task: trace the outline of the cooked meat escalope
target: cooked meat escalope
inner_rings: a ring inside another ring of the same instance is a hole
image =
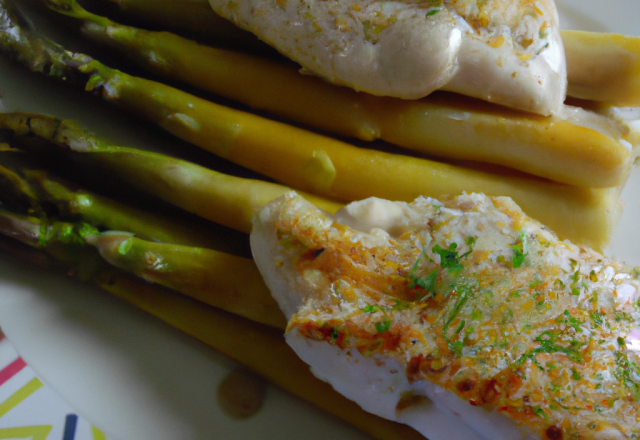
[[[640,386],[639,271],[585,248],[561,240],[541,224],[525,215],[512,200],[468,193],[444,202],[423,197],[410,204],[372,199],[350,204],[332,218],[292,192],[264,207],[255,220],[251,240],[254,257],[270,289],[289,320],[286,340],[302,359],[310,364],[314,373],[367,410],[386,418],[406,422],[427,434],[427,424],[448,423],[464,438],[629,439],[640,435]],[[425,397],[449,411],[452,420],[435,419]]]
[[[564,101],[566,90],[566,65],[554,0],[394,0],[390,1],[330,0],[248,0],[244,1],[210,0],[214,11],[254,34],[300,64],[308,71],[329,81],[373,94],[412,99],[423,97],[438,89],[456,92],[515,108],[547,115],[557,112]]]

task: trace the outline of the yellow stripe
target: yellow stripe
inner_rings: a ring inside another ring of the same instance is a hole
[[[93,440],[107,440],[107,438],[104,433],[102,433],[99,429],[94,426],[91,426],[91,430],[93,438]]]
[[[34,378],[30,381],[6,400],[0,404],[0,417],[2,417],[8,412],[37,390],[43,385],[41,381],[37,378]]]
[[[38,426],[21,427],[0,429],[0,439],[16,439],[45,440],[52,429],[52,425],[36,425]]]

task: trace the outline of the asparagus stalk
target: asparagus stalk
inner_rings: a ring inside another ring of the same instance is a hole
[[[449,94],[436,95],[415,101],[376,97],[327,83],[318,78],[299,74],[295,66],[246,54],[211,48],[166,32],[151,32],[122,25],[86,11],[74,0],[47,0],[47,5],[58,12],[85,21],[83,28],[85,34],[118,49],[144,68],[170,79],[181,81],[274,114],[320,129],[365,140],[381,139],[416,151],[448,157],[500,164],[560,182],[591,187],[617,186],[623,184],[632,159],[627,147],[622,144],[627,134],[608,118],[589,115],[589,119],[597,119],[604,130],[594,130],[592,125],[555,117],[541,118]]]
[[[253,260],[234,256],[212,250],[192,247],[149,242],[126,234],[114,232],[87,237],[86,241],[97,248],[104,259],[113,265],[137,276],[180,292],[200,301],[254,321],[284,330],[286,326],[286,320],[265,284]]]
[[[72,242],[79,246],[90,245],[96,247],[107,262],[128,272],[153,282],[160,284],[209,304],[268,325],[283,329],[287,323],[264,283],[253,261],[213,250],[202,248],[202,242],[211,242],[215,240],[195,231],[189,232],[185,226],[139,210],[128,207],[85,191],[72,191],[58,181],[51,180],[44,171],[25,171],[30,182],[37,181],[38,188],[47,192],[40,198],[27,181],[14,173],[12,183],[19,189],[24,189],[23,195],[42,213],[39,204],[43,202],[53,202],[62,207],[62,215],[81,218],[82,223],[51,222],[45,219],[22,217],[0,210],[0,230],[15,236],[23,242],[32,246],[50,250],[59,242],[66,244]],[[173,242],[192,241],[196,244],[190,246],[162,243],[155,243],[130,235],[134,233],[143,237],[167,238]],[[101,234],[86,224],[126,231]],[[1,191],[12,190],[12,185],[0,186]],[[0,171],[10,171],[0,165]],[[9,202],[6,206],[16,206]]]
[[[598,101],[611,106],[640,106],[640,38],[608,33],[562,30],[561,34],[567,59],[568,95],[577,98]],[[159,2],[154,0],[109,0],[120,4],[121,9],[139,17],[145,16],[154,17],[155,23],[160,29],[167,30],[172,29],[178,31],[188,29],[192,35],[207,35],[220,18],[210,8],[207,0],[163,0]],[[170,15],[158,13],[157,9],[171,11]],[[237,28],[230,31],[230,38],[238,33]],[[189,8],[198,8],[198,13],[194,12]],[[185,27],[184,22],[190,24]]]
[[[640,38],[615,34],[607,34],[579,31],[562,31],[562,37],[567,59],[568,79],[568,94],[573,97],[600,102],[604,105],[615,106],[640,106]]]
[[[34,164],[23,157],[17,158],[0,155],[0,203],[16,211],[38,216],[47,216],[43,204],[54,206],[58,217],[69,220],[78,220],[105,229],[128,231],[134,233],[139,237],[148,240],[216,249],[225,248],[225,244],[215,229],[201,222],[194,222],[187,218],[169,218],[158,212],[149,212],[116,202],[108,198],[98,195],[58,178],[52,178],[48,172],[34,169]],[[14,170],[19,168],[22,175]],[[234,247],[227,244],[226,248]]]
[[[0,208],[0,234],[9,236],[35,248],[40,249],[57,258],[67,259],[76,254],[83,256],[74,264],[80,268],[83,280],[91,280],[104,265],[99,256],[113,266],[152,282],[159,284],[208,304],[260,323],[281,329],[286,328],[286,320],[262,279],[258,270],[252,260],[208,249],[161,243],[154,243],[134,237],[131,233],[109,231],[101,233],[94,227],[86,223],[53,221],[15,214]],[[99,255],[94,252],[92,248],[99,250]]]
[[[108,266],[94,249],[86,245],[85,238],[90,235],[96,234],[97,230],[90,225],[82,223],[50,222],[46,220],[14,214],[0,207],[0,234],[12,238],[36,249],[40,249],[55,258],[64,262],[73,262],[69,270],[73,276],[84,281],[92,281],[98,273]]]
[[[12,170],[0,164],[0,204],[3,204],[17,207],[21,211],[27,211],[31,210],[36,211],[40,209],[39,204],[32,202],[38,198],[29,184],[16,173]]]
[[[14,131],[17,138],[35,136],[52,143],[64,151],[73,152],[72,158],[85,166],[100,170],[135,187],[206,219],[247,233],[251,231],[252,218],[258,208],[290,190],[284,186],[262,181],[229,176],[186,161],[151,152],[110,145],[105,141],[89,133],[72,120],[59,120],[50,116],[19,113],[0,114],[0,127]],[[305,193],[306,198],[319,207],[333,213],[342,205]],[[50,194],[55,191],[58,198],[71,197],[49,183],[47,189]],[[144,230],[145,216],[140,216],[142,224],[135,231]],[[106,217],[99,212],[93,210],[93,215]],[[115,229],[119,229],[115,223],[110,223]],[[115,222],[118,218],[111,218],[110,222]],[[166,238],[159,241],[173,241]]]
[[[171,1],[145,0],[93,0],[86,3],[90,6],[99,8],[107,3],[117,6],[121,16],[142,26],[171,31],[180,34],[217,46],[227,47],[252,53],[273,54],[276,52],[252,34],[239,28],[227,20],[214,13],[208,2],[194,1],[177,2]]]
[[[619,215],[618,188],[597,189],[573,187],[525,177],[479,171],[422,159],[357,148],[342,142],[257,116],[221,106],[156,82],[134,77],[107,67],[85,55],[70,53],[51,41],[26,33],[9,13],[7,0],[0,0],[5,19],[0,25],[0,44],[3,51],[35,70],[69,82],[82,84],[88,91],[101,93],[103,97],[146,119],[157,123],[170,132],[219,156],[297,188],[344,201],[357,200],[372,196],[395,200],[412,200],[419,196],[445,197],[467,191],[481,192],[494,196],[510,196],[530,215],[555,230],[562,237],[600,249],[606,244]]]
[[[88,281],[158,318],[179,330],[194,337],[218,351],[226,355],[293,394],[344,420],[380,440],[419,440],[424,438],[411,428],[378,417],[364,411],[357,405],[337,393],[327,384],[317,379],[311,374],[307,365],[302,362],[284,342],[281,331],[264,326],[204,305],[187,297],[175,294],[159,286],[143,282],[128,276],[107,266],[102,266]],[[79,272],[75,269],[78,259],[71,254],[55,259],[36,249],[22,246],[17,241],[7,239],[0,234],[0,248],[10,252],[15,256],[43,268],[61,270],[72,276]]]
[[[37,197],[43,202],[54,204],[63,218],[77,219],[101,228],[112,230],[129,231],[146,240],[216,249],[225,246],[224,241],[218,235],[215,230],[200,223],[196,223],[184,218],[166,217],[157,212],[149,212],[129,206],[80,188],[71,188],[70,184],[60,179],[54,179],[47,172],[38,170],[22,170],[26,177],[24,184],[29,186],[32,191],[38,193]]]

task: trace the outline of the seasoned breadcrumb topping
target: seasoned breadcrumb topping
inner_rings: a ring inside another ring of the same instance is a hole
[[[288,198],[275,224],[279,242],[296,271],[309,288],[301,306],[289,322],[289,330],[295,329],[307,338],[328,343],[369,356],[384,356],[400,361],[410,382],[428,379],[475,405],[497,410],[545,438],[637,438],[640,434],[640,341],[638,293],[640,272],[594,252],[562,240],[523,213],[510,199],[471,194],[444,203],[423,197],[410,204],[400,204],[410,219],[402,233],[394,237],[379,229],[366,233],[343,226],[295,197]]]

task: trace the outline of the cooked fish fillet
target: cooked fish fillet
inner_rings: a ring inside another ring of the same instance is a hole
[[[333,217],[320,211],[292,192],[264,207],[255,218],[251,243],[256,263],[289,322],[285,339],[316,375],[367,410],[387,418],[411,424],[433,440],[454,438],[479,439],[627,439],[640,437],[640,385],[639,272],[594,251],[558,239],[554,233],[524,214],[512,200],[468,193],[445,202],[423,197],[410,204],[372,199],[350,204]]]
[[[554,0],[392,0],[388,1],[356,0],[209,0],[215,12],[252,32],[290,58],[300,63],[307,70],[330,81],[374,94],[411,99],[423,97],[438,89],[453,91],[511,107],[547,115],[558,111],[566,94],[566,65]]]

